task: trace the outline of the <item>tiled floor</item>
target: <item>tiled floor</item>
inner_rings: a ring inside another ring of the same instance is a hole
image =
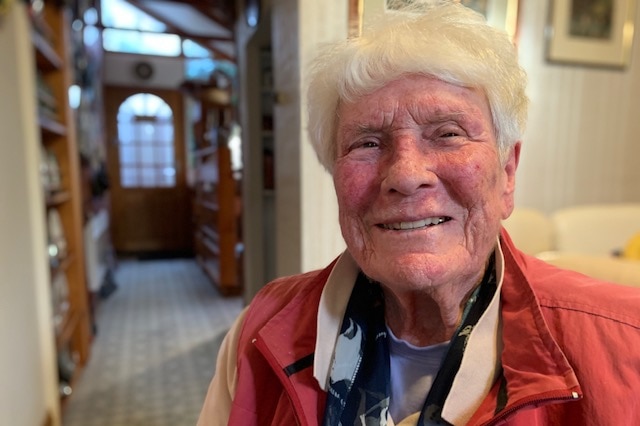
[[[208,385],[213,373],[217,351],[225,332],[242,308],[242,298],[222,298],[207,280],[193,260],[180,259],[165,261],[122,261],[115,275],[118,289],[99,305],[97,316],[98,333],[92,346],[92,356],[63,412],[63,426],[166,426],[195,425]]]

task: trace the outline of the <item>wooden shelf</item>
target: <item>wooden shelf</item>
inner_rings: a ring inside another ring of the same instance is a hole
[[[199,148],[194,151],[194,155],[197,157],[203,157],[215,154],[217,152],[217,148],[213,146],[209,146],[207,147]]]
[[[203,235],[215,242],[219,241],[219,235],[211,226],[207,225],[204,225],[200,227],[200,231],[201,231]]]
[[[81,317],[81,315],[76,311],[70,308],[66,313],[62,322],[62,327],[61,325],[60,330],[56,335],[56,346],[59,350],[66,344],[72,340],[74,332],[78,327]]]
[[[60,223],[66,244],[66,256],[54,267],[50,267],[52,307],[56,317],[51,317],[51,326],[55,333],[55,341],[58,351],[68,351],[73,357],[76,365],[73,374],[78,375],[90,356],[91,330],[85,268],[81,178],[79,154],[75,131],[76,123],[68,102],[68,89],[73,83],[72,45],[69,35],[71,28],[70,15],[61,2],[46,1],[40,15],[32,16],[33,26],[31,36],[37,79],[33,82],[38,102],[42,108],[35,123],[40,133],[42,149],[54,155],[60,172],[62,189],[49,193],[43,190],[43,196],[46,209],[42,214],[48,216],[54,208],[60,219]],[[49,264],[49,258],[42,259]],[[67,398],[61,398],[61,403]]]
[[[223,295],[239,294],[242,289],[241,263],[235,249],[241,242],[239,211],[240,196],[239,191],[240,186],[234,177],[231,165],[231,155],[227,143],[231,133],[230,128],[235,108],[227,102],[220,102],[226,97],[221,95],[220,90],[210,86],[194,87],[188,92],[200,106],[199,121],[193,123],[194,137],[199,143],[192,153],[195,167],[195,174],[199,180],[195,183],[193,204],[194,208],[194,231],[196,256],[202,268],[206,274]]]
[[[219,266],[214,258],[208,258],[200,257],[200,264],[203,269],[207,275],[214,283],[218,283],[220,278],[219,270]]]
[[[64,190],[60,190],[46,195],[46,204],[47,208],[57,207],[71,200],[71,192]]]
[[[36,60],[38,68],[45,71],[49,71],[61,69],[64,65],[64,61],[57,53],[52,45],[44,36],[34,29],[32,32],[32,41],[36,54]]]
[[[55,136],[66,136],[67,132],[66,126],[58,121],[49,117],[43,115],[39,115],[39,123],[41,130],[43,133]]]
[[[219,211],[219,207],[218,203],[214,202],[203,201],[199,201],[199,205],[206,209],[214,212],[218,212]]]
[[[70,265],[74,262],[75,258],[73,254],[74,253],[69,253],[62,259],[61,259],[58,266],[50,268],[51,272],[51,275],[52,279],[56,279],[55,278],[58,274],[63,273],[67,270],[69,269]]]

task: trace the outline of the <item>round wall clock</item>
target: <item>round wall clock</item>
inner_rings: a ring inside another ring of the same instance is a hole
[[[133,69],[135,76],[143,80],[147,80],[151,78],[153,74],[154,70],[151,64],[147,62],[138,62],[134,65],[134,69]]]

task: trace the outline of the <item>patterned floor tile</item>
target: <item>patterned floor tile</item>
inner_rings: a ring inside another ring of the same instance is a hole
[[[117,290],[99,305],[97,313],[98,331],[92,346],[92,355],[63,412],[63,426],[178,426],[195,424],[214,369],[216,356],[222,337],[242,308],[242,298],[223,298],[205,277],[196,262],[186,259],[162,261],[121,261],[116,274]]]

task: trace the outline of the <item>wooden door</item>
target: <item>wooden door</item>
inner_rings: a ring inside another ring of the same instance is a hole
[[[182,95],[177,91],[105,87],[106,125],[107,129],[109,174],[111,185],[111,229],[114,248],[120,254],[147,255],[180,255],[192,253],[191,217],[190,198],[186,178],[186,151],[184,141],[184,120]]]

